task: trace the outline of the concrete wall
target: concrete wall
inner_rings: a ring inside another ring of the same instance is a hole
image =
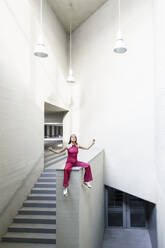
[[[146,215],[148,228],[151,241],[152,245],[152,248],[158,248],[158,242],[157,238],[158,240],[157,229],[157,218],[156,220],[157,216],[156,217],[157,213],[156,205],[148,202],[146,202]]]
[[[54,113],[50,113],[52,114],[48,113],[45,113],[45,123],[51,123],[55,122],[59,123],[63,123],[63,119],[65,114],[67,113],[65,112],[58,112]]]
[[[155,125],[154,121],[155,115],[154,74],[153,37],[152,0],[129,0],[121,1],[121,28],[129,51],[121,56],[113,52],[117,30],[117,8],[118,0],[107,1],[94,15],[93,15],[84,22],[73,34],[73,42],[74,54],[73,56],[75,76],[77,80],[77,89],[81,94],[79,99],[75,94],[75,99],[77,99],[77,109],[73,112],[76,117],[80,119],[79,123],[75,122],[74,128],[79,135],[82,145],[90,145],[92,138],[96,138],[96,144],[101,147],[105,147],[105,166],[104,183],[108,185],[141,198],[154,202],[156,201],[155,190],[155,145]]]
[[[44,101],[71,111],[64,117],[64,140],[68,141],[70,131],[77,133],[82,145],[88,145],[95,137],[97,145],[105,148],[105,167],[104,182],[108,185],[145,199],[157,203],[158,237],[159,248],[165,248],[164,225],[165,221],[164,208],[165,210],[164,155],[164,111],[165,107],[164,98],[165,94],[164,77],[164,45],[165,41],[164,22],[164,12],[165,4],[163,0],[129,0],[121,1],[121,22],[123,34],[128,46],[128,52],[122,56],[114,54],[112,50],[114,45],[117,28],[117,1],[113,0],[106,3],[74,32],[73,39],[73,66],[77,83],[71,86],[66,84],[67,70],[67,37],[61,25],[45,0],[44,3],[44,26],[45,42],[48,49],[49,59],[39,59],[34,56],[33,52],[39,32],[39,1],[33,0],[1,0],[0,5],[0,44],[1,50],[0,63],[1,67],[0,74],[0,113],[1,117],[0,134],[0,221],[0,234],[4,232],[16,211],[21,205],[31,186],[43,168],[44,142]],[[155,195],[155,185],[158,189]],[[155,171],[155,162],[157,166]]]
[[[84,169],[77,167],[73,167],[71,173],[69,183],[69,195],[66,199],[63,195],[63,183],[64,169],[57,169],[56,172],[56,235],[56,244],[57,248],[100,248],[102,245],[104,230],[104,188],[103,173],[104,151],[98,151],[94,149],[94,153],[90,153],[90,158],[81,154],[79,161],[89,162],[91,166],[91,169],[93,177],[92,185],[92,189],[87,189],[82,185],[84,174]]]
[[[0,64],[0,114],[1,118],[0,129],[0,192],[0,234],[4,232],[11,221],[17,210],[21,205],[44,166],[44,101],[58,106],[64,109],[69,109],[70,103],[70,92],[65,80],[67,75],[67,37],[61,25],[45,0],[44,3],[44,28],[45,42],[48,49],[49,57],[45,59],[41,59],[34,56],[33,53],[39,32],[39,1],[33,0],[2,0],[0,3],[0,45],[1,49]],[[69,121],[70,117],[68,114],[64,121],[64,133],[66,135],[70,128]],[[66,124],[68,128],[65,130]]]
[[[78,84],[77,88],[81,93],[78,107],[81,114],[79,124],[74,127],[80,135],[81,141],[84,144],[90,143],[89,137],[96,137],[96,143],[105,148],[105,184],[137,196],[143,199],[156,203],[156,213],[158,240],[158,248],[165,248],[165,238],[164,234],[165,224],[165,187],[164,178],[165,172],[164,168],[165,156],[165,79],[164,61],[165,53],[165,35],[164,26],[165,18],[164,14],[165,4],[164,0],[142,0],[138,1],[132,0],[121,1],[121,27],[128,49],[128,53],[121,55],[117,55],[112,52],[115,41],[115,36],[117,29],[117,1],[113,0],[106,3],[74,32],[73,41],[74,50],[75,72]],[[155,239],[151,241],[156,246]],[[78,115],[78,111],[74,113]]]
[[[82,248],[86,247],[87,248],[98,248],[102,247],[103,236],[104,232],[104,176],[103,178],[104,172],[104,152],[101,152],[91,160],[89,162],[91,166],[92,170],[93,179],[92,186],[93,187],[91,191],[87,190],[82,187],[80,189],[80,228],[79,230],[80,234],[79,238],[80,246],[78,247]],[[83,173],[81,173],[81,181],[83,181]]]
[[[165,211],[164,213],[165,207],[165,179],[164,181],[165,175],[165,64],[164,60],[165,56],[165,32],[164,28],[165,18],[164,12],[165,6],[165,2],[162,0],[154,0],[153,10],[154,22],[154,39],[155,43],[154,50],[155,67],[154,74],[155,83],[156,113],[155,124],[156,130],[155,143],[156,159],[155,157],[156,162],[157,188],[157,209],[158,231],[158,248],[165,248]]]

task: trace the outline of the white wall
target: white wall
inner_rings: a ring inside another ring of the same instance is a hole
[[[32,184],[32,182],[27,183],[26,187],[22,195],[17,192],[25,186],[25,181],[31,170],[38,168],[35,178],[44,165],[43,157],[44,153],[44,101],[51,103],[65,109],[69,109],[70,99],[70,94],[68,86],[65,79],[67,75],[67,37],[61,25],[48,5],[44,2],[44,26],[45,42],[47,46],[49,55],[48,59],[40,59],[33,55],[34,48],[36,43],[39,32],[39,1],[33,0],[2,0],[0,3],[0,46],[1,50],[0,61],[0,115],[1,119],[0,128],[0,196],[0,232],[3,232],[5,227],[20,203],[22,206],[23,197],[27,196],[27,191]],[[63,128],[67,136],[66,130],[69,129],[69,114],[63,122],[67,123],[67,129]]]
[[[75,128],[80,137],[82,145],[88,145],[92,142],[92,138],[96,138],[96,146],[105,147],[105,184],[116,188],[150,201],[155,202],[155,164],[154,135],[155,102],[153,72],[154,65],[153,56],[153,34],[152,11],[152,0],[129,0],[121,1],[121,28],[128,47],[128,53],[121,55],[117,55],[113,51],[117,29],[117,1],[113,0],[107,2],[74,32],[73,39],[74,56],[73,56],[75,76],[77,80],[77,88],[81,93],[80,98],[76,98],[79,111],[75,112],[75,116],[79,114],[80,122]]]
[[[154,28],[155,46],[154,52],[155,58],[154,56],[155,62],[155,85],[156,107],[156,117],[155,121],[156,127],[156,140],[155,145],[156,155],[156,159],[157,171],[156,169],[157,177],[157,208],[158,230],[158,240],[159,248],[164,248],[165,246],[165,215],[164,211],[165,207],[165,179],[164,181],[165,175],[165,45],[164,47],[165,41],[165,32],[164,28],[165,18],[164,12],[165,6],[165,2],[162,0],[154,0]]]
[[[0,45],[1,49],[0,62],[0,114],[1,118],[0,133],[0,218],[0,232],[4,231],[7,219],[11,218],[19,204],[16,192],[21,188],[30,171],[36,166],[40,171],[43,167],[44,105],[45,101],[71,111],[65,116],[64,125],[64,141],[71,132],[76,132],[82,145],[89,145],[93,138],[96,138],[96,145],[105,148],[105,166],[104,183],[111,186],[153,202],[157,203],[158,230],[159,240],[159,248],[165,248],[164,228],[165,218],[164,212],[165,202],[164,165],[164,95],[165,91],[164,80],[164,46],[165,42],[164,23],[164,12],[165,4],[163,0],[155,0],[152,6],[152,0],[129,0],[121,1],[122,30],[128,46],[128,52],[123,55],[115,55],[112,50],[115,40],[115,36],[117,29],[117,0],[109,1],[104,5],[75,31],[73,37],[73,44],[74,54],[73,59],[75,76],[77,81],[76,85],[71,86],[66,84],[67,68],[67,37],[61,25],[48,5],[44,6],[44,32],[49,55],[49,59],[40,59],[33,56],[33,50],[37,39],[39,28],[39,1],[33,0],[1,0],[0,5]],[[157,191],[155,196],[155,186],[157,186]],[[152,14],[154,6],[154,20]],[[15,200],[14,209],[12,205]],[[157,166],[155,171],[155,161]],[[27,187],[32,184],[27,183]]]

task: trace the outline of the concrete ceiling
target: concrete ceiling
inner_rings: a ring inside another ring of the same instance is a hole
[[[45,113],[48,114],[52,114],[58,112],[64,112],[68,111],[64,109],[54,105],[50,104],[46,102],[45,103],[45,107],[44,105],[45,111]]]
[[[69,32],[70,19],[71,20],[72,18],[72,31],[73,31],[79,26],[103,4],[109,0],[47,0],[49,4],[62,24],[67,33]]]

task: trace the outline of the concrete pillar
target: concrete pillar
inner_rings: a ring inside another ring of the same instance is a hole
[[[59,248],[78,248],[79,246],[79,214],[80,214],[79,210],[80,206],[79,207],[80,199],[80,184],[81,178],[82,168],[78,167],[76,168],[72,168],[70,179],[69,191],[69,195],[66,199],[63,195],[63,185],[62,187],[64,171],[63,169],[57,169],[56,172],[56,247]]]
[[[54,137],[55,136],[54,127],[52,124],[52,137]]]
[[[47,136],[50,137],[50,127],[51,126],[47,125]]]
[[[92,159],[88,163],[90,164],[93,178],[93,181],[91,181],[92,189],[89,189],[82,185],[84,179],[84,175],[85,169],[81,167],[72,167],[69,183],[69,188],[68,186],[69,193],[68,197],[63,197],[63,187],[64,169],[56,169],[56,248],[98,248],[102,247],[102,243],[104,231],[104,191],[103,168],[103,151],[101,151]]]

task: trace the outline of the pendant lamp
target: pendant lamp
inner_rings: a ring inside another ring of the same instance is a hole
[[[115,44],[114,48],[114,52],[117,53],[122,54],[126,52],[127,50],[124,40],[122,36],[121,30],[120,27],[120,0],[118,0],[118,31]]]
[[[72,70],[72,66],[71,61],[72,63],[71,58],[71,47],[72,49],[71,44],[72,44],[71,41],[72,43],[71,36],[71,23],[70,25],[70,56],[69,69],[69,73],[67,78],[67,82],[70,83],[74,83],[75,82],[75,78],[74,78]]]
[[[35,55],[42,58],[44,57],[48,57],[48,53],[47,53],[45,45],[43,39],[42,25],[43,21],[42,22],[43,16],[43,7],[42,0],[40,0],[40,25],[41,29],[39,38],[38,39],[34,53],[34,55]]]

